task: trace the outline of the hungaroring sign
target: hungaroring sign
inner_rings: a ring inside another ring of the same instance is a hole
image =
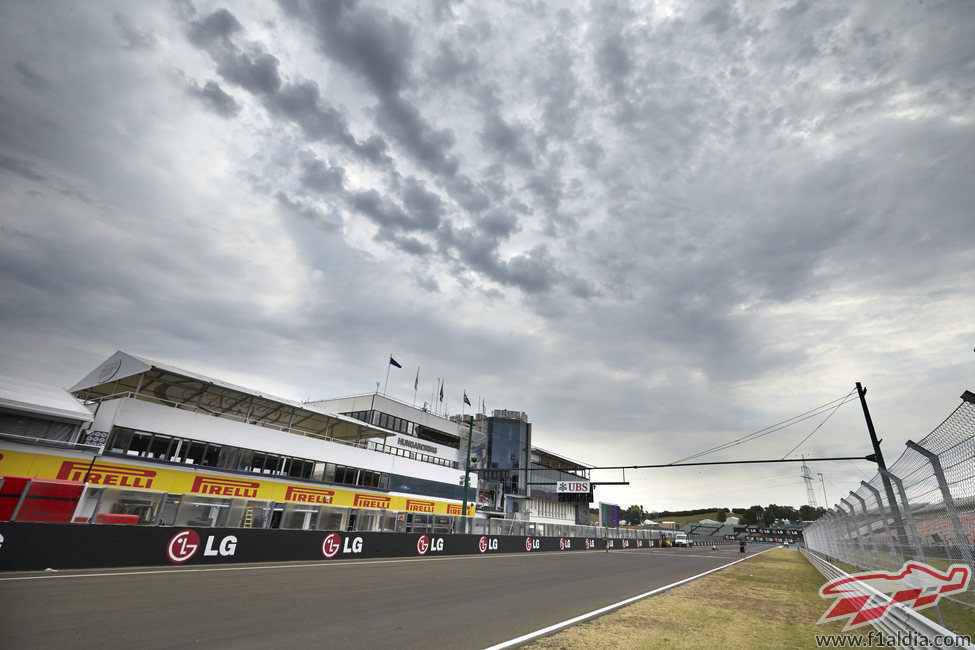
[[[572,494],[589,493],[591,492],[591,481],[558,481],[556,493],[568,493]]]

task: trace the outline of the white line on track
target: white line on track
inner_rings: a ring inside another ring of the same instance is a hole
[[[778,547],[772,547],[760,552],[679,581],[627,599],[536,631],[485,649],[486,650],[499,650],[522,644],[539,637],[547,635],[569,626],[576,624],[665,591],[672,588],[708,575],[734,565]]]

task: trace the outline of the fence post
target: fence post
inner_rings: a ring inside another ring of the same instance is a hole
[[[856,567],[857,571],[866,568],[863,555],[865,554],[859,534],[859,523],[855,513],[855,509],[849,502],[844,499],[840,499],[840,503],[844,504],[849,510],[848,514],[844,509],[845,519],[847,523],[847,528],[849,540],[848,549],[848,553],[851,559],[855,553],[856,562],[851,562],[849,558],[847,562],[850,567]],[[856,534],[854,534],[849,522],[856,526]],[[854,552],[853,547],[854,542],[859,547],[858,551]]]
[[[908,498],[902,480],[887,469],[880,469],[879,471],[893,481],[896,486],[901,499],[902,512],[907,520],[911,532],[910,541],[918,557],[922,562],[926,562],[921,540],[916,527]],[[899,539],[899,545],[903,545],[904,541]]]
[[[910,440],[905,444],[913,450],[927,458],[932,467],[937,481],[951,522],[954,530],[957,545],[961,551],[962,559],[969,567],[975,568],[975,563],[972,552],[971,543],[966,536],[958,515],[949,487],[945,478],[943,469],[938,455]]]
[[[861,481],[861,485],[873,495],[878,507],[878,512],[881,518],[882,523],[887,536],[887,540],[891,555],[892,560],[892,564],[897,563],[893,568],[898,568],[900,565],[900,557],[894,546],[890,528],[887,519],[887,515],[882,503],[879,490],[874,487],[865,481]]]
[[[877,542],[874,538],[873,527],[865,500],[853,491],[851,491],[849,496],[859,501],[862,510],[865,529],[865,534],[859,538],[862,540],[861,546],[868,544],[872,547],[872,551],[874,558],[874,568],[882,568]],[[859,526],[858,531],[859,536]]]

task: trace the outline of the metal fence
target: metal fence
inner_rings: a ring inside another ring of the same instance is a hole
[[[962,402],[943,423],[918,442],[908,441],[904,452],[886,471],[880,470],[869,482],[865,481],[804,531],[805,546],[851,573],[867,570],[898,571],[908,560],[918,560],[942,570],[955,563],[963,563],[975,570],[975,394],[967,390],[962,396]],[[975,607],[974,579],[966,591],[953,593],[950,599]]]

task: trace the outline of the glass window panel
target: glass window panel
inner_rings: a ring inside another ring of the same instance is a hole
[[[147,457],[168,460],[170,447],[173,441],[172,437],[156,434],[153,437],[146,455]]]
[[[292,503],[288,502],[285,506],[280,528],[284,529],[301,530],[312,530],[317,528],[320,511],[320,507],[307,504],[308,503]]]
[[[207,444],[200,463],[202,465],[211,466],[216,467],[218,462],[221,448],[219,445]]]
[[[336,531],[341,531],[345,530],[349,509],[347,508],[335,506],[322,506],[319,524],[319,530]]]
[[[115,428],[106,446],[107,450],[112,452],[125,453],[128,449],[131,441],[132,433],[133,433],[131,429]]]
[[[318,481],[322,481],[323,479],[326,464],[322,462],[315,462],[313,467],[312,474],[312,479]]]
[[[237,464],[237,469],[241,471],[250,471],[252,460],[254,453],[252,450],[244,449],[240,449]]]
[[[366,532],[380,530],[382,522],[383,510],[375,509],[371,509],[359,508],[356,526],[356,531]]]
[[[206,447],[205,443],[191,441],[186,445],[187,449],[184,455],[184,462],[188,464],[194,464],[198,465],[202,463]]]
[[[188,494],[182,496],[174,522],[174,526],[226,526],[230,515],[232,499],[202,496]]]
[[[133,432],[132,438],[127,454],[135,456],[146,456],[150,447],[153,435],[140,432]]]
[[[240,449],[233,446],[225,445],[220,448],[216,466],[223,468],[229,468],[236,469],[237,465],[237,461],[240,453]]]

